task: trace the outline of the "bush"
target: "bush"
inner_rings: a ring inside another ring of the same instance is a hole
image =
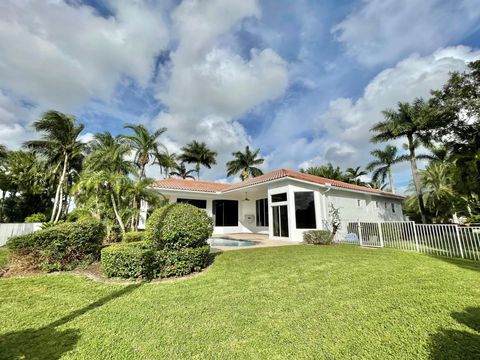
[[[131,242],[133,243],[113,244],[103,249],[101,253],[101,262],[105,276],[112,277],[146,279],[170,277],[175,276],[184,276],[195,271],[199,271],[207,265],[209,257],[209,246],[172,251],[162,250],[150,250],[145,242]]]
[[[62,270],[68,270],[73,268],[78,265],[91,262],[98,259],[103,239],[105,235],[105,229],[103,224],[94,220],[86,220],[74,223],[64,223],[44,229],[25,235],[14,237],[8,240],[7,246],[14,254],[21,255],[33,255],[37,260],[38,264],[42,269],[47,271]]]
[[[303,239],[306,244],[323,245],[328,245],[332,243],[331,231],[321,230],[310,230],[303,233]]]
[[[144,236],[145,242],[153,248],[160,249],[163,245],[161,239],[161,230],[163,226],[164,218],[175,204],[168,204],[164,206],[153,211],[153,213],[148,217],[146,225],[146,230]]]
[[[144,232],[136,231],[132,231],[125,233],[125,235],[123,237],[123,241],[127,243],[138,242],[140,242],[144,240]]]
[[[42,213],[35,213],[25,218],[24,221],[26,223],[42,223],[47,221],[46,215]]]

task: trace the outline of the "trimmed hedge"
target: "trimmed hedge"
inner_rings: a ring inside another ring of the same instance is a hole
[[[213,229],[213,220],[209,217],[205,211],[189,204],[170,204],[154,211],[147,222],[145,241],[155,249],[176,250],[201,247],[206,245],[206,240],[212,235]]]
[[[149,245],[144,242],[133,242],[135,243],[113,244],[101,250],[101,262],[105,276],[113,277],[145,279],[162,278],[176,276],[184,276],[196,271],[199,271],[206,266],[208,262],[210,249],[208,245],[194,249],[190,248],[174,251],[149,249]]]
[[[136,231],[131,231],[126,233],[125,233],[123,237],[123,241],[126,243],[139,242],[144,240],[144,232]]]
[[[330,231],[322,230],[310,230],[304,232],[303,237],[304,242],[308,244],[321,245],[328,245],[332,243],[332,238],[331,233]]]
[[[105,236],[105,227],[101,222],[94,220],[87,220],[74,223],[64,223],[57,225],[25,235],[10,238],[7,242],[7,246],[15,255],[32,255],[36,260],[38,266],[47,271],[65,270],[69,270],[81,264],[89,263],[98,259],[103,240]]]

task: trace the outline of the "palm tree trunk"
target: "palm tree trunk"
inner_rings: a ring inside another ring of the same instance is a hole
[[[118,211],[115,199],[113,192],[110,193],[110,194],[112,205],[117,221],[118,222],[122,232],[122,235],[126,234],[125,233],[125,227],[121,218],[118,212]]]
[[[420,181],[416,160],[415,150],[413,137],[410,134],[408,137],[408,142],[410,155],[410,159],[412,175],[417,195],[417,199],[421,216],[422,223],[427,223],[426,213],[423,198],[423,194],[422,187]]]
[[[392,193],[395,194],[394,180],[393,175],[391,169],[392,168],[388,168],[389,181],[391,190]]]
[[[196,170],[197,176],[197,180],[200,180],[200,163],[196,163]]]
[[[64,198],[63,200],[63,186],[60,190],[59,201],[58,207],[57,210],[58,210],[56,215],[55,218],[54,223],[57,223],[59,221],[60,215],[62,212]]]
[[[67,169],[68,159],[68,153],[66,153],[64,159],[63,167],[61,176],[56,191],[54,202],[54,206],[53,208],[51,217],[50,222],[54,221],[55,218],[56,220],[56,216],[57,208],[61,206],[59,205],[60,200],[61,202],[60,193],[63,187],[63,184],[65,177]]]

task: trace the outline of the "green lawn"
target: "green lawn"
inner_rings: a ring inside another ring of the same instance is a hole
[[[0,270],[1,270],[7,266],[9,259],[9,253],[7,248],[3,246],[1,247],[0,248]]]
[[[0,358],[55,359],[145,359],[212,358],[221,359],[258,358],[363,359],[480,359],[480,264],[466,261],[449,261],[418,254],[388,249],[366,249],[345,245],[330,247],[295,246],[234,251],[219,255],[210,269],[196,277],[167,283],[146,283],[138,285],[114,285],[94,282],[80,276],[66,275],[52,275],[0,280]]]

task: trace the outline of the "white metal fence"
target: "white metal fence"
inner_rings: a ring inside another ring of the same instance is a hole
[[[37,230],[41,228],[41,223],[0,223],[0,246],[4,246],[9,238],[14,236],[27,234]]]
[[[480,227],[464,227],[453,224],[417,224],[412,221],[401,221],[375,222],[352,220],[343,220],[335,237],[335,242],[357,244],[362,246],[385,247],[414,251],[434,255],[463,258],[473,260],[480,261]]]

